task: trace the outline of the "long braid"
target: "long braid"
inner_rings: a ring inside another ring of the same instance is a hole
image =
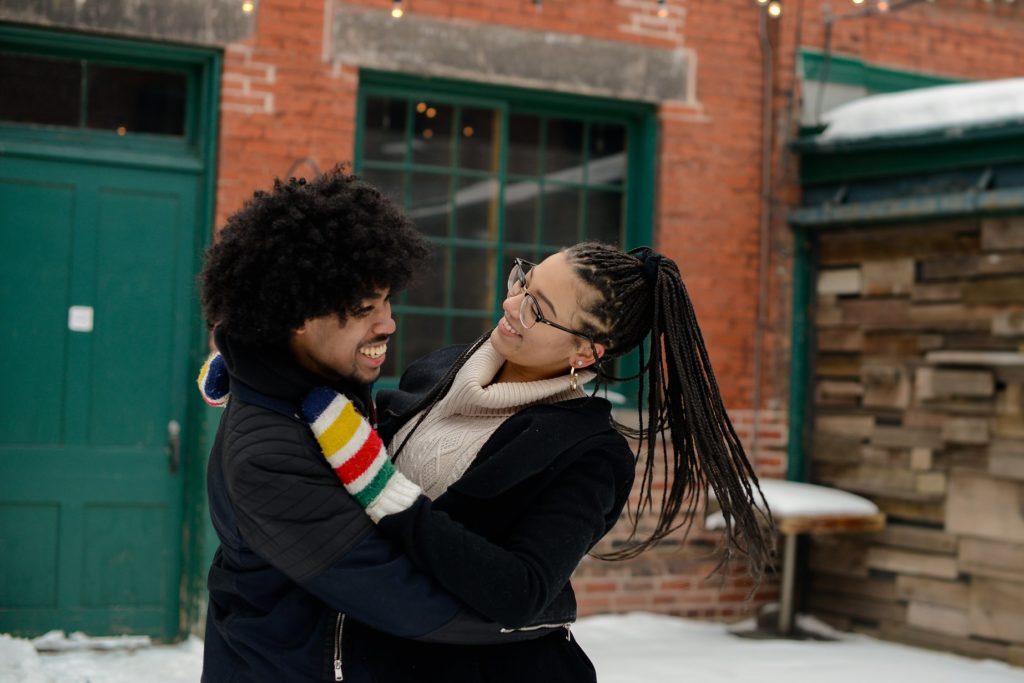
[[[641,356],[637,400],[639,429],[616,425],[627,436],[637,440],[637,460],[643,459],[638,502],[630,514],[632,524],[628,547],[602,556],[606,559],[626,559],[638,555],[680,527],[689,527],[700,503],[700,495],[710,488],[718,499],[726,525],[724,564],[729,562],[735,552],[744,557],[751,572],[759,578],[770,564],[773,552],[772,536],[759,523],[755,492],[767,511],[754,471],[724,407],[692,305],[675,263],[645,248],[628,253],[600,243],[582,243],[565,251],[578,276],[597,291],[600,299],[585,309],[598,323],[583,330],[608,347],[599,372],[607,379],[614,379],[602,369],[607,362],[636,348]],[[640,519],[646,510],[654,511],[655,476],[659,466],[668,483],[662,490],[655,529],[645,538],[636,541]],[[644,359],[644,338],[649,335],[649,352]]]

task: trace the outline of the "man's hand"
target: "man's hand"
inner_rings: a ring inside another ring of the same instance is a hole
[[[324,455],[347,490],[366,511],[375,523],[383,517],[407,509],[421,493],[421,489],[395,469],[378,434],[356,410],[352,402],[344,395],[323,386],[310,392],[303,401],[303,415],[313,431]]]

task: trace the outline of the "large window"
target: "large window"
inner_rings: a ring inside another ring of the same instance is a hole
[[[428,272],[395,303],[399,331],[383,375],[392,377],[413,360],[444,345],[470,342],[492,326],[504,295],[507,273],[515,256],[537,261],[563,247],[588,238],[628,246],[650,242],[651,230],[653,120],[652,107],[450,83],[429,82],[378,75],[364,75],[360,96],[356,170],[399,202],[436,247]]]

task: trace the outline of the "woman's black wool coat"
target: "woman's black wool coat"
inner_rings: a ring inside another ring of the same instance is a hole
[[[411,509],[383,518],[378,528],[401,545],[405,553],[444,587],[486,617],[513,629],[543,625],[552,635],[518,643],[482,646],[424,644],[396,638],[356,625],[352,644],[381,682],[509,683],[595,681],[593,666],[567,630],[576,615],[569,578],[581,559],[617,522],[634,479],[635,459],[627,443],[611,424],[611,405],[602,398],[584,398],[526,408],[508,419],[492,434],[467,472],[433,503],[422,496]],[[411,416],[408,411],[444,374],[463,349],[456,347],[433,353],[409,367],[397,392],[381,392],[377,399],[382,435],[387,441]]]

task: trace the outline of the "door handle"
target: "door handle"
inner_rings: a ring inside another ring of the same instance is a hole
[[[173,419],[168,422],[167,429],[168,445],[167,445],[169,461],[169,470],[172,474],[178,471],[180,464],[180,439],[181,427],[178,421]]]

